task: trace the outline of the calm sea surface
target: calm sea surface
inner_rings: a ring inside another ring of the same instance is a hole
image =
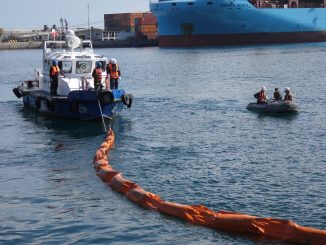
[[[259,216],[291,219],[301,225],[322,229],[326,229],[326,52],[326,43],[294,45],[188,49],[133,48],[125,49],[100,49],[96,52],[118,59],[123,74],[122,86],[135,96],[133,107],[125,110],[112,123],[117,137],[115,147],[110,156],[112,166],[147,190],[160,195],[162,199],[188,204],[203,204],[211,209],[235,211]],[[93,155],[105,136],[100,122],[84,122],[56,119],[42,115],[23,107],[22,102],[15,97],[11,90],[22,80],[33,77],[34,68],[41,67],[42,50],[16,50],[0,52],[0,243],[9,244],[243,244],[279,244],[274,242],[233,235],[189,224],[180,220],[138,207],[119,194],[115,193],[96,176],[92,163]],[[246,105],[254,100],[253,95],[262,85],[266,86],[270,95],[275,87],[291,87],[300,110],[296,116],[274,116],[260,115],[246,111]]]

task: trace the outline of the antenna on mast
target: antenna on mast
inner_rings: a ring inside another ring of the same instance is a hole
[[[92,40],[92,35],[90,26],[89,15],[89,4],[87,5],[88,11],[88,22],[89,36],[90,38],[88,39]]]

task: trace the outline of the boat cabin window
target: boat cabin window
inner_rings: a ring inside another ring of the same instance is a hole
[[[60,61],[59,60],[58,65],[60,69],[63,73],[71,73],[72,71],[72,62],[70,61]]]
[[[77,61],[76,64],[76,73],[78,74],[87,73],[91,73],[92,71],[92,61]]]
[[[89,56],[83,55],[81,56],[75,56],[76,58],[83,59],[90,59],[93,57]]]

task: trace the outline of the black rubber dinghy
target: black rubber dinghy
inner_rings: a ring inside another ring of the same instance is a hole
[[[247,110],[252,111],[266,113],[289,113],[298,112],[298,106],[291,101],[270,101],[270,102],[262,104],[253,103],[249,103],[247,107]]]

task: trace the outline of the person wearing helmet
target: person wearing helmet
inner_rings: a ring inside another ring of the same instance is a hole
[[[254,96],[257,100],[257,104],[264,104],[268,102],[268,98],[266,92],[266,87],[262,86],[264,87],[261,87],[261,90],[255,94],[254,95]]]
[[[282,98],[281,94],[279,90],[279,88],[275,88],[274,95],[274,101],[278,101],[282,100]]]
[[[121,80],[121,73],[119,67],[118,63],[117,65],[117,60],[113,58],[111,58],[109,63],[106,68],[107,74],[107,79],[111,80],[110,81],[110,89],[118,89],[118,80]]]
[[[92,76],[94,79],[94,89],[96,90],[100,88],[101,90],[102,88],[102,82],[101,84],[102,78],[102,63],[98,61],[97,60],[95,68],[93,69]]]
[[[52,66],[50,68],[50,74],[49,72],[50,80],[50,92],[51,96],[57,96],[58,81],[58,77],[60,73],[61,73],[59,68],[58,64],[59,63],[55,60],[52,61]]]
[[[286,87],[284,91],[285,92],[284,101],[292,101],[293,97],[292,95],[289,87]]]

